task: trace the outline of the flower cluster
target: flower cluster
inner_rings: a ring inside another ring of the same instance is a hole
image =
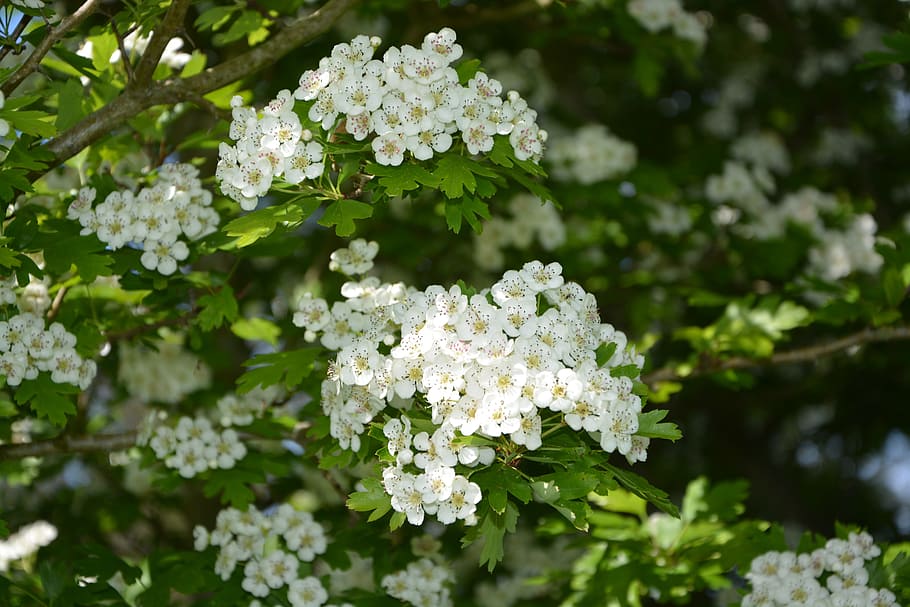
[[[242,588],[254,597],[265,598],[275,591],[286,589],[286,596],[292,607],[321,607],[328,599],[328,595],[319,578],[313,576],[299,577],[301,563],[310,563],[327,550],[327,539],[324,529],[308,512],[299,511],[287,504],[283,504],[268,515],[251,506],[245,511],[230,508],[223,510],[217,515],[215,528],[211,533],[200,525],[194,529],[195,548],[201,552],[211,546],[219,547],[214,572],[227,582],[237,567],[242,566],[243,575]]]
[[[339,352],[320,391],[323,410],[330,417],[330,432],[343,448],[357,451],[367,426],[393,402],[396,414],[383,425],[390,455],[395,461],[383,471],[383,483],[396,511],[405,513],[412,524],[421,524],[425,513],[435,514],[441,522],[471,521],[480,496],[478,487],[456,472],[456,466],[489,465],[494,455],[490,448],[470,443],[473,435],[485,441],[504,436],[531,451],[541,447],[543,425],[564,423],[574,430],[587,432],[607,452],[618,451],[631,462],[645,460],[648,439],[636,436],[642,400],[631,391],[644,359],[628,346],[625,334],[600,321],[595,298],[576,283],[565,282],[560,264],[531,261],[517,271],[509,270],[491,287],[471,296],[456,285],[447,290],[435,284],[422,291],[400,284],[382,284],[375,277],[342,285],[345,301],[332,304],[311,296],[303,299],[293,320],[326,347]],[[408,413],[417,400],[429,409],[434,430],[413,433]],[[603,348],[607,361],[598,366],[597,349]],[[624,373],[613,375],[611,369],[624,366]],[[367,243],[358,243],[350,248],[365,248]]]
[[[827,128],[822,131],[815,149],[812,155],[813,161],[817,164],[825,166],[833,165],[850,166],[855,166],[862,155],[873,149],[873,143],[868,136],[862,133],[847,129]]]
[[[210,383],[211,373],[207,365],[196,356],[182,348],[181,344],[170,341],[157,341],[154,349],[142,344],[123,343],[119,349],[119,365],[118,376],[130,395],[147,402],[151,401],[174,404],[190,393],[208,387]]]
[[[452,603],[449,586],[453,583],[454,579],[452,572],[447,568],[437,564],[429,558],[423,558],[417,561],[409,563],[405,569],[382,577],[381,584],[388,595],[415,606],[451,607]]]
[[[509,247],[528,249],[536,239],[544,250],[551,251],[562,245],[566,239],[566,229],[560,214],[551,202],[541,203],[540,199],[530,194],[518,194],[511,199],[507,205],[511,217],[494,216],[484,224],[483,232],[475,235],[474,261],[480,268],[491,271],[500,271],[504,267],[505,259],[502,249]]]
[[[638,21],[640,25],[654,34],[671,26],[676,37],[693,42],[697,48],[702,49],[706,42],[707,35],[705,26],[695,14],[685,11],[682,6],[680,0],[632,0],[628,5],[629,14]]]
[[[548,152],[547,159],[552,165],[552,174],[554,178],[564,181],[573,181],[586,185],[615,178],[626,173],[635,167],[637,160],[637,151],[635,145],[624,141],[609,132],[606,126],[598,124],[592,124],[581,127],[570,136],[562,137],[552,137]]]
[[[40,548],[48,545],[57,538],[58,531],[55,526],[43,520],[39,520],[21,528],[4,540],[0,540],[0,572],[7,572],[10,562],[24,558],[34,553]]]
[[[736,134],[739,125],[738,112],[751,106],[755,100],[756,92],[762,80],[766,67],[760,62],[751,62],[739,65],[726,79],[721,82],[716,98],[710,100],[714,107],[703,115],[702,127],[708,132],[717,137],[726,138],[731,137]]]
[[[0,321],[0,374],[9,386],[17,386],[24,380],[37,379],[39,372],[48,372],[54,383],[66,383],[74,385],[85,391],[96,375],[97,365],[93,360],[83,360],[76,350],[76,337],[57,321],[46,328],[44,318],[31,313],[25,312],[13,316],[7,321]]]
[[[881,551],[874,543],[872,537],[865,533],[850,533],[847,539],[830,539],[825,546],[810,553],[779,552],[773,551],[760,555],[753,560],[747,577],[752,585],[752,592],[742,599],[742,607],[784,607],[810,605],[837,607],[859,605],[866,607],[899,607],[894,594],[886,589],[876,589],[868,587],[869,573],[865,563],[880,555]]]
[[[860,214],[853,218],[846,230],[829,230],[819,239],[819,243],[809,251],[809,273],[829,281],[836,281],[856,271],[871,273],[878,272],[885,260],[875,249],[877,224],[870,214]]]
[[[646,201],[651,210],[647,218],[648,228],[651,233],[658,234],[666,234],[672,236],[679,236],[692,230],[693,221],[687,206],[657,199],[651,198]]]
[[[256,419],[262,416],[267,407],[275,403],[282,394],[282,390],[280,384],[266,388],[257,387],[244,394],[228,394],[222,397],[217,401],[218,417],[218,422],[225,427],[250,425]]]
[[[245,394],[227,394],[217,401],[217,412],[213,414],[215,421],[199,416],[193,418],[185,416],[178,418],[176,425],[162,425],[168,414],[162,411],[153,411],[147,417],[137,438],[137,444],[150,446],[160,460],[164,461],[167,467],[178,470],[181,477],[190,478],[209,469],[229,469],[246,456],[248,450],[233,427],[248,426],[283,394],[281,386],[272,386],[264,389],[258,387]]]
[[[453,146],[453,135],[459,134],[471,155],[491,151],[495,135],[508,136],[517,159],[538,161],[547,134],[536,125],[537,113],[513,90],[503,100],[501,83],[479,72],[463,87],[450,64],[463,54],[454,31],[446,28],[426,35],[420,48],[407,45],[388,49],[381,60],[372,58],[381,41],[378,37],[357,36],[349,43],[338,44],[316,69],[303,72],[296,91],[283,90],[262,110],[262,116],[236,98],[229,134],[235,145],[221,144],[216,175],[224,193],[249,210],[255,208],[258,198],[267,192],[276,176],[292,184],[319,177],[324,171],[323,148],[302,125],[294,109],[295,98],[307,103],[307,117],[330,134],[340,125],[359,142],[370,137],[376,163],[399,166],[407,154],[418,160],[427,160]]]
[[[790,161],[789,154],[780,136],[775,133],[766,131],[756,131],[747,134],[736,140],[731,147],[731,154],[735,159],[752,164],[754,166],[781,174],[787,174],[790,170]]]
[[[734,230],[744,237],[765,240],[785,237],[788,224],[797,225],[811,233],[817,243],[809,250],[808,274],[830,281],[835,281],[857,271],[876,273],[883,264],[883,258],[875,249],[877,224],[871,215],[861,214],[852,217],[845,230],[826,226],[825,217],[835,215],[840,209],[837,199],[812,187],[805,187],[784,196],[778,204],[772,204],[768,197],[776,188],[770,168],[784,169],[786,156],[780,149],[770,153],[777,145],[767,142],[767,154],[761,155],[765,162],[758,162],[757,154],[752,154],[755,164],[749,165],[735,161],[727,161],[723,174],[710,176],[706,183],[705,192],[708,199],[719,205],[712,216],[717,225],[734,225]],[[741,145],[738,152],[744,157]]]
[[[316,179],[324,172],[323,145],[313,140],[311,132],[302,127],[299,117],[294,111],[294,100],[289,90],[282,90],[262,111],[261,117],[254,109],[243,106],[241,97],[236,96],[231,100],[233,118],[228,135],[236,142],[233,147],[221,142],[219,149],[219,159],[215,174],[223,193],[239,203],[244,210],[256,209],[258,198],[270,190],[274,178],[281,177],[288,183],[297,184],[306,179]]]
[[[81,223],[83,235],[94,233],[114,251],[131,243],[142,249],[141,263],[146,268],[168,276],[177,270],[178,262],[188,258],[189,250],[182,236],[191,241],[204,237],[217,229],[220,215],[211,207],[212,193],[202,188],[196,168],[188,164],[166,164],[159,168],[156,183],[135,193],[128,191],[112,191],[103,202],[93,207],[96,194],[94,188],[82,188],[68,210],[68,217]]]
[[[164,461],[166,466],[177,470],[182,477],[191,478],[210,469],[230,469],[248,453],[236,431],[232,429],[217,430],[208,418],[200,417],[193,418],[184,416],[179,419],[175,427],[160,425],[155,429],[148,443],[158,458]]]
[[[769,171],[759,166],[750,167],[746,164],[734,161],[727,161],[722,174],[709,176],[705,188],[705,194],[710,201],[717,204],[732,203],[736,208],[756,216],[766,209],[769,205],[767,195],[773,193],[776,187],[773,177]]]
[[[0,278],[0,305],[7,305],[16,304],[20,312],[27,312],[42,317],[51,305],[51,300],[45,279],[39,279],[30,275],[28,284],[17,295],[18,281],[17,275],[13,274],[6,278]]]

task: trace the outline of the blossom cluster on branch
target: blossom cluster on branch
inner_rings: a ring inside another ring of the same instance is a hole
[[[329,57],[322,58],[317,69],[304,71],[296,91],[283,90],[259,113],[234,98],[230,136],[235,145],[221,144],[216,175],[223,192],[247,210],[252,210],[278,177],[291,184],[320,177],[325,169],[324,146],[309,129],[305,129],[295,109],[295,99],[306,103],[307,118],[324,132],[318,139],[332,142],[336,128],[360,141],[372,136],[371,147],[377,164],[399,166],[407,153],[417,160],[427,160],[452,148],[454,135],[459,134],[470,155],[492,151],[495,136],[507,136],[517,159],[539,161],[547,135],[536,125],[537,114],[514,90],[502,99],[502,84],[479,71],[462,86],[457,72],[450,64],[461,57],[463,51],[452,28],[426,35],[420,49],[408,45],[388,49],[381,60],[372,58],[382,40],[362,35],[334,47]]]
[[[94,188],[82,188],[68,210],[68,218],[79,221],[84,236],[93,233],[113,250],[132,245],[142,250],[141,263],[147,269],[168,276],[178,269],[178,262],[185,260],[190,253],[186,242],[200,239],[216,230],[220,220],[218,213],[211,207],[212,193],[202,187],[198,170],[189,163],[163,164],[158,170],[157,180],[150,186],[140,189],[135,195],[130,191],[114,191],[107,195],[102,203],[92,206],[96,196]]]
[[[850,533],[847,539],[829,539],[824,547],[809,553],[801,553],[772,551],[761,555],[754,559],[746,576],[752,584],[752,591],[743,598],[742,607],[794,607],[802,605],[811,605],[819,607],[900,607],[893,592],[885,588],[877,589],[869,586],[870,574],[867,563],[881,554],[881,550],[868,533]]]
[[[491,464],[495,456],[491,442],[501,437],[532,451],[541,447],[546,431],[565,425],[588,434],[607,452],[617,451],[631,462],[645,460],[649,439],[636,435],[642,404],[633,387],[644,360],[613,325],[601,323],[594,297],[577,284],[565,281],[560,264],[530,261],[519,270],[509,270],[489,288],[470,295],[457,285],[448,289],[436,284],[421,290],[401,284],[384,284],[372,277],[343,284],[341,291],[347,300],[331,305],[319,298],[303,297],[293,321],[312,339],[320,338],[322,345],[338,352],[321,390],[321,406],[330,419],[330,432],[342,448],[358,451],[367,426],[383,413],[391,418],[382,426],[392,460],[382,474],[395,511],[406,513],[411,524],[420,524],[427,512],[446,524],[461,518],[471,523],[481,489],[458,471]],[[333,267],[346,274],[362,274],[370,270],[378,245],[355,239],[350,248],[333,253]],[[409,413],[430,419],[413,434]]]

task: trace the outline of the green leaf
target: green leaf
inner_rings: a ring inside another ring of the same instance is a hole
[[[89,283],[99,276],[109,276],[113,273],[111,268],[115,259],[109,254],[104,252],[107,246],[94,235],[82,236],[71,236],[60,238],[48,233],[49,239],[44,251],[46,270],[52,274],[61,275],[69,271],[71,267],[75,266],[79,276],[84,282]]]
[[[54,125],[54,119],[52,115],[36,110],[22,110],[12,111],[0,110],[0,118],[4,118],[11,124],[14,129],[24,133],[38,136],[44,138],[49,138],[54,136],[58,132]]]
[[[76,78],[72,78],[65,81],[58,94],[58,113],[55,125],[58,131],[63,131],[74,125],[86,115],[83,109],[84,92],[80,80]]]
[[[455,153],[442,156],[433,174],[439,181],[439,187],[448,198],[453,199],[463,197],[465,190],[473,194],[476,188],[473,166],[479,164],[466,157]]]
[[[213,37],[213,43],[217,46],[223,46],[240,39],[254,32],[262,27],[264,19],[260,13],[252,10],[243,10],[239,17],[233,22],[226,32],[217,34]]]
[[[225,284],[213,294],[201,296],[198,300],[198,305],[202,308],[195,320],[196,324],[205,331],[210,331],[222,326],[225,322],[232,323],[237,319],[239,313],[237,301],[233,290],[229,285]]]
[[[518,171],[512,171],[507,174],[531,193],[538,197],[542,203],[551,202],[555,205],[560,206],[550,189],[541,183]]]
[[[6,522],[1,519],[0,520],[0,538],[5,538],[9,536],[9,530],[7,526]]]
[[[890,307],[897,307],[903,300],[906,295],[907,289],[901,270],[895,267],[889,267],[883,274],[882,280],[885,300]]]
[[[194,20],[194,25],[200,30],[217,30],[226,23],[235,12],[242,8],[237,4],[228,6],[215,6],[204,11]]]
[[[355,492],[350,495],[346,503],[348,508],[354,511],[361,512],[370,512],[367,522],[372,522],[384,516],[391,508],[391,498],[384,490],[379,479],[371,477],[367,477],[361,481],[365,490]]]
[[[639,367],[633,363],[610,368],[609,370],[612,377],[624,377],[635,378],[639,376],[641,371],[640,367]]]
[[[639,414],[639,426],[638,430],[635,434],[643,437],[665,439],[673,441],[679,440],[683,435],[676,424],[667,422],[661,422],[670,411],[664,410],[653,410],[646,413]]]
[[[5,238],[0,238],[0,267],[11,269],[21,265],[21,261],[18,257],[18,253],[5,245],[11,239]]]
[[[634,77],[645,96],[650,97],[656,96],[659,90],[660,81],[663,76],[664,72],[663,62],[651,52],[647,52],[640,48],[635,57],[633,68]]]
[[[512,495],[520,501],[525,504],[529,503],[532,497],[532,490],[529,482],[522,477],[513,467],[505,466],[502,470],[500,477],[502,484],[508,491]]]
[[[103,72],[112,68],[110,61],[111,56],[118,48],[118,44],[117,37],[111,32],[105,32],[98,35],[92,36],[88,39],[92,45],[92,63],[95,69],[99,72]],[[123,56],[120,61],[123,61]]]
[[[490,507],[495,513],[500,514],[504,513],[508,504],[508,495],[506,489],[501,486],[493,486],[488,493],[488,502]]]
[[[333,202],[327,207],[323,215],[319,220],[318,224],[328,227],[335,226],[335,231],[338,236],[346,237],[352,235],[355,231],[355,226],[354,221],[358,219],[366,219],[372,216],[373,210],[371,205],[360,201],[348,199],[342,199]]]
[[[461,62],[456,68],[456,71],[458,75],[459,83],[463,85],[467,85],[468,81],[474,77],[480,69],[481,61],[475,58]]]
[[[406,519],[406,514],[403,512],[395,512],[390,518],[389,527],[390,531],[394,531],[401,527],[404,523]]]
[[[276,346],[282,330],[275,323],[263,318],[253,317],[255,318],[242,318],[234,322],[231,326],[231,330],[234,334],[242,339],[253,340],[261,340]]]
[[[515,532],[518,518],[518,508],[510,500],[506,505],[502,515],[489,510],[480,523],[478,535],[483,538],[483,546],[481,551],[479,565],[487,565],[488,572],[492,573],[496,566],[502,559],[504,555],[503,543],[505,534]]]
[[[10,203],[17,197],[19,192],[29,192],[33,190],[33,186],[27,177],[27,171],[16,168],[0,168],[0,202]],[[9,163],[10,160],[8,156],[5,162]]]
[[[14,397],[16,401],[20,406],[28,403],[37,416],[45,418],[58,427],[63,427],[66,423],[66,415],[76,415],[76,407],[70,398],[64,395],[78,393],[78,388],[69,384],[55,384],[47,373],[40,373],[36,379],[23,381],[16,389]]]
[[[283,382],[288,389],[292,389],[298,385],[312,372],[313,364],[321,350],[317,348],[303,348],[303,349],[257,355],[243,364],[251,368],[237,379],[238,393],[245,393],[257,386],[267,387],[278,384]]]
[[[491,216],[488,206],[486,202],[477,198],[470,196],[466,196],[456,200],[446,201],[445,206],[445,213],[447,225],[453,233],[458,234],[461,228],[463,218],[471,226],[475,233],[480,233],[482,230],[481,218],[489,220]]]
[[[636,495],[644,499],[664,512],[675,518],[681,518],[677,508],[669,499],[667,493],[651,485],[647,480],[640,476],[627,470],[621,469],[608,463],[602,463],[603,467],[614,476],[615,479],[624,487]]]
[[[181,78],[187,78],[202,72],[206,65],[207,58],[205,54],[197,50],[194,50],[191,55],[191,59],[185,64],[180,74]]]
[[[370,162],[366,167],[366,172],[378,177],[378,182],[390,197],[398,197],[409,191],[418,189],[423,185],[436,188],[439,184],[439,179],[419,164],[413,163],[405,163],[399,166],[385,166]]]
[[[223,229],[226,234],[237,239],[234,244],[238,247],[246,247],[271,234],[280,226],[285,230],[290,230],[296,228],[320,206],[319,200],[309,197],[299,197],[285,203],[256,210],[229,222]]]
[[[229,504],[233,507],[243,510],[254,500],[255,495],[248,485],[261,481],[263,477],[255,472],[235,467],[231,469],[213,471],[203,487],[204,495],[210,498],[220,494],[221,504]]]

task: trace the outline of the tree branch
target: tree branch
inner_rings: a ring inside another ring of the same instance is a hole
[[[162,21],[155,30],[135,70],[135,76],[132,83],[135,86],[144,86],[150,83],[155,70],[168,43],[175,33],[183,27],[190,0],[175,0],[170,6]]]
[[[80,453],[107,452],[113,452],[126,449],[135,445],[137,432],[134,430],[117,433],[69,437],[65,435],[51,439],[20,443],[0,444],[0,460],[20,459],[26,457]]]
[[[236,57],[188,78],[179,78],[154,82],[128,89],[108,104],[85,118],[75,125],[46,144],[44,148],[54,154],[56,163],[51,163],[48,169],[34,172],[29,176],[34,180],[55,164],[65,161],[96,141],[108,134],[116,127],[145,110],[154,106],[192,100],[224,86],[240,78],[251,74],[273,63],[297,47],[311,40],[328,30],[341,15],[360,0],[329,0],[326,4],[311,14],[295,19],[284,29],[262,44]]]
[[[910,326],[898,326],[900,327],[867,328],[847,336],[825,343],[782,352],[761,359],[738,356],[714,362],[698,365],[687,372],[669,367],[658,369],[642,376],[642,382],[651,385],[664,381],[677,381],[724,371],[813,361],[863,344],[910,339]]]
[[[100,0],[86,0],[76,11],[61,21],[57,27],[52,28],[24,63],[10,77],[2,86],[2,92],[8,96],[30,75],[36,71],[42,59],[61,38],[69,31],[78,25],[97,9],[100,4]]]

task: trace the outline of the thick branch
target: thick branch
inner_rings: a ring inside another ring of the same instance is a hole
[[[340,16],[359,0],[330,0],[325,5],[310,15],[296,19],[266,42],[234,58],[186,79],[181,78],[152,82],[147,85],[129,89],[104,107],[93,113],[48,143],[45,148],[53,153],[57,162],[63,162],[112,131],[116,127],[149,108],[161,104],[171,104],[192,99],[218,89],[244,76],[249,75],[275,62],[295,48],[315,38],[329,29]],[[30,175],[34,179],[44,173],[40,171]]]
[[[151,82],[153,74],[168,43],[175,33],[183,27],[190,0],[175,0],[170,6],[162,22],[156,27],[150,41],[142,55],[135,72],[133,84],[137,86],[144,86]]]
[[[10,77],[2,86],[2,92],[8,96],[17,88],[19,84],[35,71],[43,58],[58,41],[69,31],[77,26],[100,6],[100,0],[86,0],[76,11],[61,21],[57,27],[51,29],[24,63]]]
[[[57,438],[24,443],[0,444],[0,460],[20,459],[25,457],[80,453],[106,452],[110,453],[127,449],[135,445],[137,434],[135,430],[109,434],[100,434],[72,437],[64,435]]]
[[[766,358],[758,359],[739,356],[697,366],[686,372],[669,367],[656,370],[642,376],[642,382],[652,385],[662,381],[676,381],[724,371],[813,361],[863,344],[910,339],[910,326],[901,327],[867,328],[847,336],[825,343],[778,353]]]

